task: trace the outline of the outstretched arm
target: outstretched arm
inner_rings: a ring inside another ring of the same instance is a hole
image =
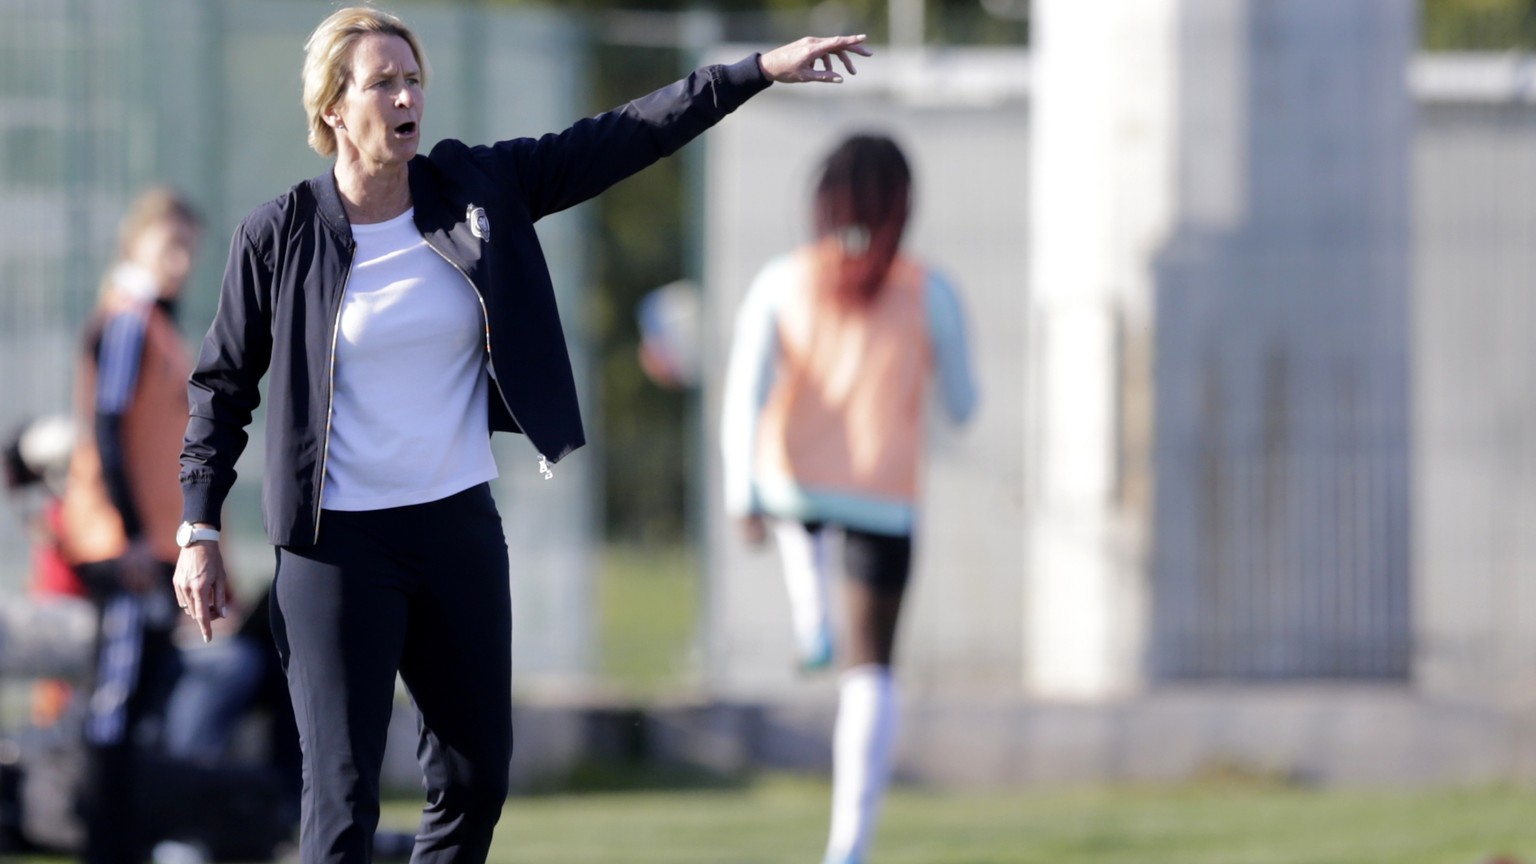
[[[750,56],[735,64],[703,67],[681,80],[597,116],[579,121],[564,131],[536,138],[518,138],[473,150],[493,174],[500,174],[520,190],[533,221],[583,202],[683,146],[773,83],[842,82],[842,75],[834,69],[834,55],[850,75],[855,73],[850,54],[869,55],[861,36],[806,37],[763,54]]]

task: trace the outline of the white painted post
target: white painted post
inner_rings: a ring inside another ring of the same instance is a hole
[[[1122,453],[1122,355],[1129,336],[1150,327],[1151,254],[1168,233],[1171,219],[1173,79],[1177,0],[1035,0],[1033,20],[1033,114],[1030,305],[1034,373],[1026,394],[1026,466],[1033,478],[1027,510],[1024,682],[1028,692],[1043,697],[1092,698],[1135,687],[1141,641],[1144,505],[1128,511],[1118,499],[1127,459],[1144,459],[1146,454]]]

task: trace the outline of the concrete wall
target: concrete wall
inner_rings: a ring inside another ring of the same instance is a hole
[[[987,409],[964,444],[994,454],[994,434],[1025,443],[1018,471],[975,472],[964,485],[932,485],[924,505],[930,515],[1002,501],[980,530],[1007,553],[983,558],[958,534],[929,532],[900,663],[909,690],[901,769],[909,777],[974,784],[1176,778],[1227,767],[1344,785],[1530,781],[1536,766],[1536,580],[1532,580],[1532,326],[1530,234],[1536,213],[1536,91],[1531,61],[1486,57],[1410,57],[1414,25],[1407,7],[1370,3],[1128,3],[1128,33],[1158,32],[1180,46],[1172,75],[1146,72],[1155,50],[1115,59],[1116,30],[1075,62],[1108,64],[1082,74],[1148,90],[1093,103],[1118,119],[1083,120],[1068,139],[1103,176],[1062,183],[1048,200],[1043,171],[1021,171],[1018,188],[1033,198],[1015,223],[1013,185],[977,200],[1013,232],[984,259],[1028,276],[1027,295],[1063,301],[1068,368],[1058,382],[1099,417],[1051,432],[1031,400],[1050,377],[1040,308],[1016,305],[1015,281],[962,279],[980,324]],[[759,262],[799,239],[794,215],[817,144],[869,115],[911,136],[921,169],[939,131],[931,104],[895,99],[871,77],[835,93],[771,93],[710,137],[707,267],[713,357],[721,361],[734,301]],[[718,692],[757,699],[755,759],[824,769],[831,718],[828,682],[796,682],[775,554],[748,555],[718,516],[710,523],[708,662]],[[1102,511],[1084,550],[1098,574],[1059,590],[1052,616],[1038,593],[1087,571],[1046,568],[1032,529],[1049,459],[1085,452],[1103,482],[1086,486]],[[1024,97],[988,109],[985,124],[1018,124],[1003,163],[949,162],[942,170],[990,181],[1044,159],[1047,73],[1037,59]],[[1047,265],[1045,217],[1062,211],[1064,224],[1088,212],[1088,254],[1120,255],[1119,264],[1085,258],[1077,293],[1028,281],[1073,267]],[[1087,429],[1078,453],[1041,449]],[[996,675],[987,691],[948,683]],[[931,593],[937,580],[983,589]],[[997,418],[998,377],[1013,409]],[[1052,642],[1086,617],[1095,629]],[[1155,112],[1177,107],[1173,121],[1161,126]],[[926,220],[914,236],[932,245]],[[1136,363],[1157,372],[1137,382]]]
[[[930,74],[922,58],[895,53],[837,92],[771,91],[709,138],[706,289],[712,305],[709,355],[722,359],[735,300],[760,262],[803,238],[804,177],[822,146],[869,115],[910,136],[924,183],[914,242],[939,261],[969,268],[987,407],[959,454],[982,450],[987,469],[968,476],[941,464],[955,454],[938,441],[922,541],[943,562],[945,592],[916,595],[904,671],[919,680],[1003,674],[1035,697],[1093,699],[1134,692],[1162,678],[1407,677],[1409,664],[1407,357],[1410,98],[1404,77],[1413,28],[1408,8],[1366,2],[1257,5],[1231,0],[1082,4],[1038,3],[1029,99],[972,108],[961,99],[912,100],[908,86]],[[726,688],[788,685],[782,594],[773,554],[747,558],[717,515],[710,528],[710,679]],[[989,190],[934,226],[929,211],[974,182]],[[977,133],[1017,123],[1004,155],[985,161]],[[987,513],[967,534],[945,518],[957,510]],[[978,618],[946,629],[925,624],[931,614],[959,624],[965,603]],[[968,58],[954,78],[982,79],[985,62]],[[992,443],[1014,441],[1015,455],[1000,462]],[[995,239],[993,248],[960,246],[983,233]],[[706,418],[718,418],[716,394],[706,393]],[[931,558],[918,585],[931,587]],[[977,151],[943,150],[953,140]]]

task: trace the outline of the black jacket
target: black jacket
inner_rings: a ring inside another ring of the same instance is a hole
[[[473,147],[448,139],[408,164],[415,223],[428,243],[471,281],[484,302],[488,328],[491,431],[523,431],[542,458],[555,462],[585,443],[572,373],[551,282],[533,222],[579,203],[680,148],[768,85],[755,55],[730,66],[711,66],[611,112],[577,122],[564,132]],[[190,417],[180,462],[185,520],[219,524],[222,504],[235,478],[234,466],[247,441],[246,428],[260,399],[259,382],[269,372],[263,512],[267,535],[275,546],[311,546],[318,535],[329,427],[334,349],[339,312],[355,246],[332,172],[328,172],[253,210],[234,233],[217,311],[189,384]]]

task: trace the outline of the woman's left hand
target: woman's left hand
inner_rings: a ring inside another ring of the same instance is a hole
[[[832,59],[835,55],[849,74],[857,74],[849,55],[871,56],[871,52],[862,44],[866,35],[828,37],[806,37],[761,55],[760,65],[765,75],[772,81],[782,83],[820,82],[842,83],[842,75],[834,69]]]
[[[226,617],[229,593],[227,576],[223,565],[221,549],[216,541],[199,541],[180,550],[173,581],[177,601],[183,611],[194,620],[206,644],[212,638],[212,621]]]

